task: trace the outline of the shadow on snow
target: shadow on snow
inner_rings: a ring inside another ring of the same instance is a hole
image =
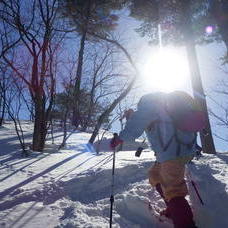
[[[110,197],[112,174],[111,169],[106,169],[108,170],[103,170],[97,173],[90,172],[92,173],[88,174],[85,176],[75,178],[67,182],[65,182],[63,186],[68,197],[73,201],[78,201],[84,203],[91,203],[95,201]],[[122,192],[128,188],[132,184],[147,179],[147,172],[152,163],[151,161],[149,162],[144,162],[139,165],[133,164],[135,165],[129,165],[122,168],[116,168],[115,171],[114,192],[117,194]]]

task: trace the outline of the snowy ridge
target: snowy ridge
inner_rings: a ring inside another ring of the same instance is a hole
[[[112,156],[112,151],[104,151],[97,155],[86,147],[90,134],[86,133],[75,132],[70,137],[66,148],[56,151],[57,145],[48,144],[47,148],[43,154],[34,152],[27,158],[21,158],[14,130],[10,124],[0,130],[0,138],[1,142],[0,153],[0,228],[30,228],[53,227],[58,228],[65,227],[69,228],[80,227],[94,227],[98,228],[109,227]],[[155,160],[153,153],[147,150],[138,158],[134,156],[135,144],[130,151],[121,151],[116,154],[115,184],[114,188],[115,198],[113,216],[113,227],[130,228],[145,228],[149,227],[168,228],[174,227],[168,221],[160,222],[156,214],[156,209],[163,209],[165,205],[162,199],[150,186],[147,179],[147,171]],[[205,205],[201,205],[190,182],[189,183],[190,196],[188,200],[192,206],[194,215],[197,225],[201,228],[207,228],[228,227],[227,211],[228,205],[228,176],[227,171],[228,153],[222,152],[215,155],[205,155],[198,160],[194,160],[194,164],[190,164],[188,169],[191,179],[187,174],[187,180],[194,180]],[[61,143],[61,132],[55,132],[55,144]],[[27,138],[31,137],[31,128],[27,123],[26,128]],[[149,209],[149,202],[152,206],[152,210]]]

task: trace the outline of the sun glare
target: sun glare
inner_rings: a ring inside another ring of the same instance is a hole
[[[142,81],[144,88],[149,89],[154,89],[166,92],[169,92],[178,89],[183,89],[188,81],[189,73],[188,63],[184,54],[179,52],[172,49],[160,49],[159,52],[151,56],[146,60],[141,72]]]

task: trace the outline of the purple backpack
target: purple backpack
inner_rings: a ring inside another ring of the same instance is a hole
[[[190,95],[185,92],[181,91],[175,91],[170,93],[165,96],[165,108],[168,114],[171,118],[175,129],[174,134],[168,141],[165,145],[164,140],[163,142],[161,135],[161,131],[158,127],[158,134],[161,146],[165,152],[168,148],[174,139],[177,143],[177,147],[176,151],[177,157],[180,153],[181,145],[185,145],[189,148],[193,148],[196,143],[197,136],[197,132],[203,130],[206,126],[206,116],[205,114],[197,103]],[[178,131],[188,132],[190,136],[192,132],[194,137],[187,142],[183,142],[179,135]]]
[[[190,132],[194,132],[196,133],[202,130],[206,127],[206,116],[201,107],[197,103],[190,95],[185,92],[181,91],[176,91],[169,93],[166,98],[166,110],[173,121],[174,125],[178,130]]]

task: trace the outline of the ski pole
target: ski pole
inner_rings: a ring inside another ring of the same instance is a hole
[[[191,183],[200,201],[203,206],[204,204],[204,203],[200,195],[195,183],[192,179],[191,182]]]
[[[204,205],[204,203],[200,195],[195,183],[192,179],[190,173],[189,166],[188,169],[188,175],[191,183],[194,189],[199,200],[202,205]]]
[[[110,204],[111,202],[110,211],[110,220],[109,225],[110,225],[109,227],[111,228],[112,226],[112,216],[113,212],[114,196],[114,185],[115,169],[115,160],[116,146],[113,151],[113,160],[112,175],[111,189]]]

